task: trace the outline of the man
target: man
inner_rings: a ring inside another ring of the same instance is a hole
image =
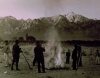
[[[80,44],[78,47],[78,66],[81,67],[82,67],[82,52]]]
[[[100,63],[100,54],[98,49],[97,49],[95,54],[96,58],[96,64],[99,65]]]
[[[38,42],[35,44],[37,45],[34,49],[35,55],[38,65],[38,73],[41,73],[40,64],[42,64],[42,70],[44,74],[45,72],[45,68],[44,61],[44,57],[43,52],[45,52],[45,50],[42,46],[41,48],[41,44]]]
[[[67,53],[66,51],[66,65],[68,63],[69,65],[70,61],[70,52],[69,48]]]
[[[77,55],[78,49],[77,51],[78,46],[77,45],[73,46],[75,47],[72,54],[73,64],[72,63],[73,70],[77,70]]]
[[[16,70],[20,71],[19,70],[18,66],[20,53],[21,52],[21,48],[19,48],[19,44],[18,46],[19,42],[20,41],[16,40],[14,45],[12,49],[13,49],[12,52],[13,58],[12,63],[11,70],[15,70],[13,68],[13,66],[16,61]]]
[[[4,55],[5,67],[9,66],[10,65],[9,60],[9,55],[10,49],[8,43],[9,45],[8,41],[5,41],[5,46],[3,47]]]

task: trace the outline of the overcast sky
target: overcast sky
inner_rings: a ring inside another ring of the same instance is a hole
[[[25,19],[32,18],[32,19],[41,17],[45,17],[52,16],[60,14],[67,14],[71,12],[73,12],[77,14],[80,14],[89,18],[93,18],[100,19],[100,0],[0,0],[0,16],[2,17],[11,15],[12,16],[16,17],[17,19],[21,19],[21,18]]]

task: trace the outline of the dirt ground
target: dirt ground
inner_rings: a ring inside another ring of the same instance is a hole
[[[14,70],[12,71],[11,72],[10,67],[4,67],[4,63],[1,62],[0,65],[0,78],[100,78],[100,65],[95,65],[95,64],[90,62],[89,59],[89,57],[85,56],[84,56],[82,60],[83,61],[83,65],[82,67],[78,67],[80,68],[76,71],[71,69],[71,66],[72,63],[68,64],[65,65],[70,68],[70,69],[66,70],[46,70],[46,73],[38,73],[37,70],[37,66],[32,67],[34,66],[32,66],[32,61],[28,60],[29,61],[31,66],[33,69],[34,70],[30,70],[28,67],[27,63],[26,63],[24,58],[22,57],[20,58],[19,67],[21,70],[22,71],[18,71]]]
[[[93,59],[95,58],[92,58],[93,57],[86,55],[88,56],[83,56],[82,59],[83,66],[82,67],[78,67],[80,68],[76,71],[74,70],[72,70],[72,59],[70,63],[71,64],[66,64],[66,67],[70,68],[66,70],[65,69],[61,70],[47,70],[46,68],[46,73],[38,73],[37,70],[37,65],[33,67],[32,64],[33,58],[34,56],[33,51],[33,47],[34,49],[33,45],[31,45],[29,46],[20,47],[23,48],[24,53],[27,58],[28,61],[33,69],[34,70],[30,70],[23,56],[22,55],[21,53],[20,55],[19,68],[22,70],[20,71],[13,70],[12,72],[10,67],[4,67],[3,56],[2,50],[0,50],[0,78],[100,78],[100,65],[95,65],[95,63],[92,59],[91,61],[91,58]],[[86,54],[90,54],[88,53],[91,49],[91,48],[87,47],[89,48],[85,47],[82,47],[82,48]],[[92,47],[92,50],[95,52],[96,50]],[[70,48],[70,47],[67,46],[67,48]],[[71,48],[72,49],[72,46]],[[11,58],[11,55],[10,56]],[[65,60],[65,57],[64,58]]]

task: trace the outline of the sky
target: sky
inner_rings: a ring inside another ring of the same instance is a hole
[[[100,19],[100,0],[0,0],[0,17],[11,16],[13,16],[17,18],[18,19],[26,19],[30,18],[33,19],[42,17],[46,17],[58,15],[60,14],[61,15],[67,14],[71,12],[75,12],[74,13],[82,15],[86,17],[96,19]]]

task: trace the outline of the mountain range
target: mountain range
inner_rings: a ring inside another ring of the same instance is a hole
[[[33,36],[38,40],[47,40],[49,37],[49,33],[52,33],[52,28],[55,31],[57,31],[57,35],[58,33],[60,39],[63,40],[99,40],[100,38],[100,20],[92,19],[90,19],[86,17],[79,14],[74,14],[76,13],[72,12],[71,13],[63,15],[58,15],[50,17],[44,17],[36,19],[26,19],[28,20],[21,19],[19,20],[12,16],[0,17],[0,38],[5,39],[11,39],[15,38],[24,37],[25,40],[26,33],[27,34]]]

